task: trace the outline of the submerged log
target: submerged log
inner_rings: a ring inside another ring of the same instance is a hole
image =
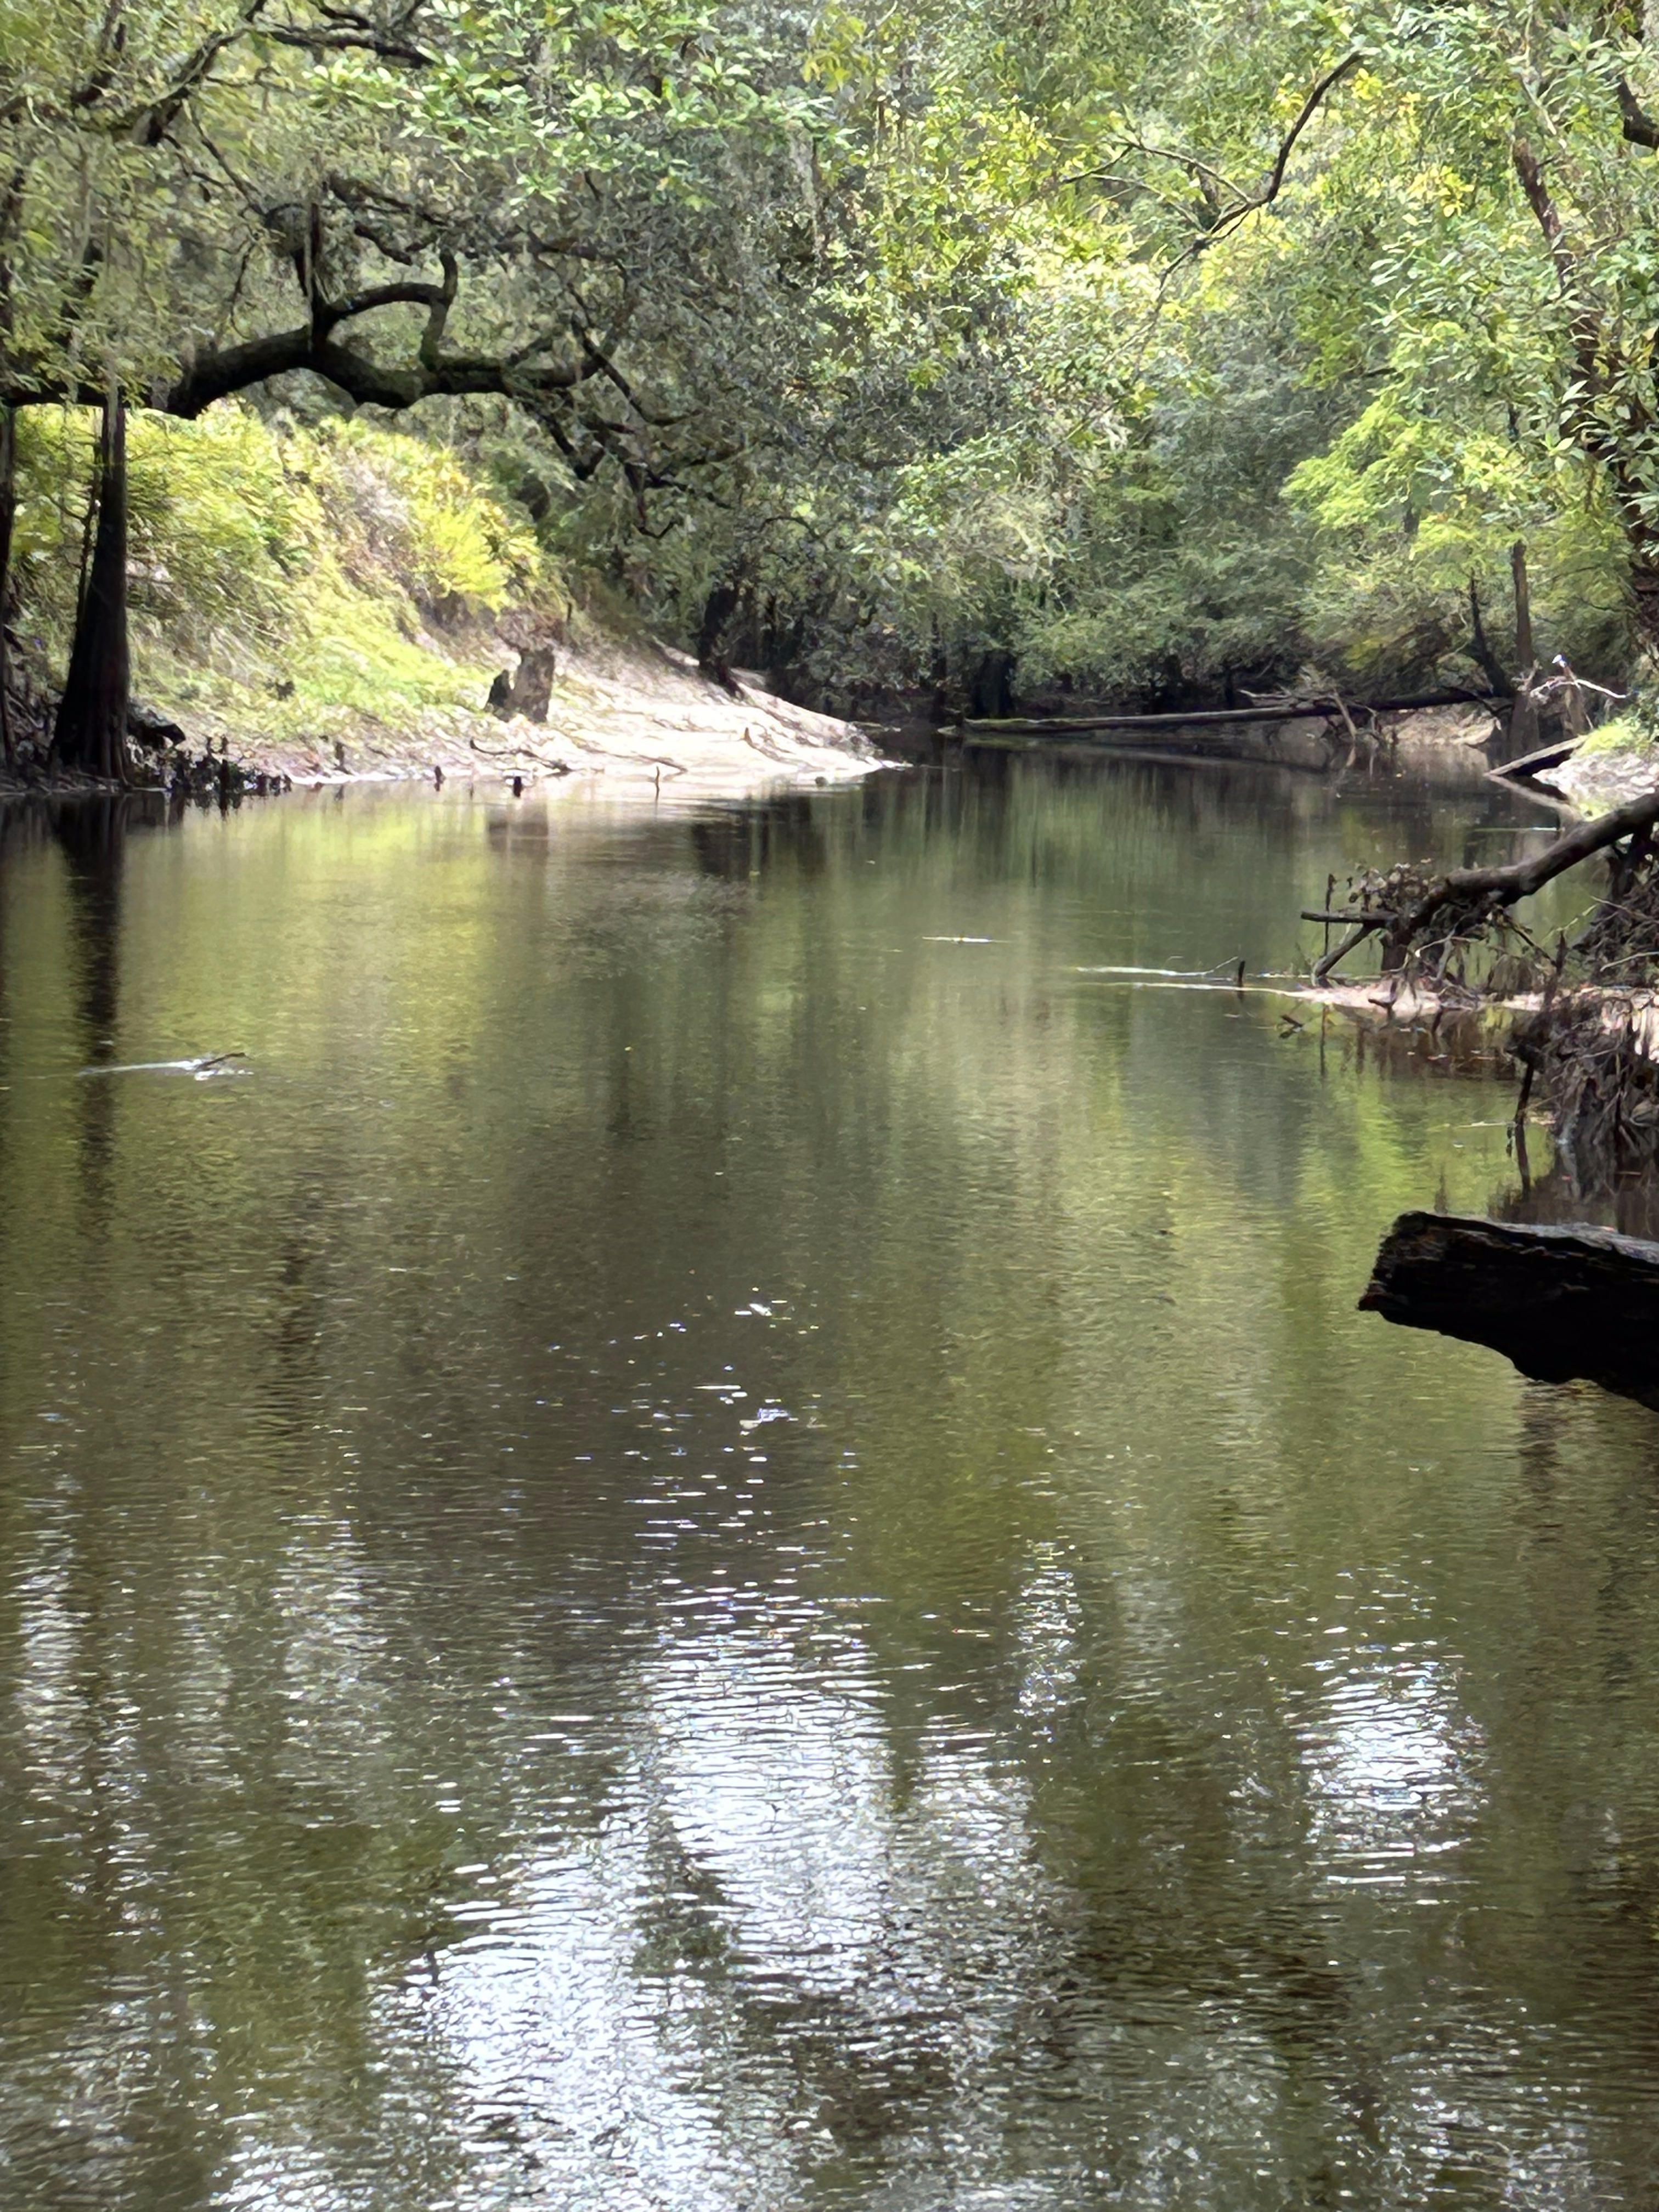
[[[1534,1226],[1412,1211],[1401,1215],[1384,1239],[1359,1306],[1404,1326],[1430,1329],[1497,1350],[1530,1379],[1554,1382],[1583,1379],[1659,1410],[1659,1246],[1595,1226]]]

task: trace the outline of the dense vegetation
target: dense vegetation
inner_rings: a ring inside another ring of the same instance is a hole
[[[866,19],[841,6],[633,0],[0,0],[0,547],[24,653],[62,679],[77,608],[96,634],[68,674],[89,730],[118,571],[131,578],[141,659],[220,627],[281,647],[350,551],[343,484],[365,458],[453,514],[430,599],[496,607],[603,576],[710,664],[759,664],[799,692],[884,684],[987,707],[1048,685],[1170,701],[1317,666],[1352,684],[1507,677],[1534,656],[1623,677],[1659,637],[1658,71],[1632,11],[1499,0],[1423,7],[1199,9],[1161,0],[923,0]],[[131,423],[131,529],[97,531],[86,498],[100,412],[103,481],[116,481]]]

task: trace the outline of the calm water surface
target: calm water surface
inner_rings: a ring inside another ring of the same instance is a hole
[[[1659,2186],[1659,1425],[1587,1389],[1526,1386],[1493,1354],[1390,1328],[1352,1310],[1379,1232],[1402,1206],[1505,1202],[1507,1089],[1438,1069],[1379,1068],[1337,1030],[1280,1033],[1278,1001],[1121,971],[1285,963],[1300,908],[1360,859],[1506,851],[1497,800],[1434,806],[1415,789],[1131,763],[1082,780],[921,778],[723,812],[607,813],[590,800],[316,795],[125,833],[90,814],[9,823],[0,872],[0,2195],[7,2208],[930,2212],[1652,2206]],[[107,1072],[240,1047],[251,1073]]]

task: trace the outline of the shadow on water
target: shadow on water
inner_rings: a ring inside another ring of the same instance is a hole
[[[70,939],[78,969],[77,1010],[88,1062],[109,1063],[117,1056],[121,884],[130,801],[116,799],[84,801],[54,810],[52,831],[63,859],[71,909]]]
[[[1540,1174],[1525,1176],[1518,1185],[1507,1185],[1494,1193],[1488,1210],[1495,1218],[1525,1224],[1569,1226],[1586,1224],[1614,1229],[1626,1237],[1659,1243],[1659,1183],[1652,1175],[1621,1173],[1610,1165],[1599,1173],[1595,1162],[1572,1164],[1548,1157],[1547,1164]],[[1540,1140],[1535,1133],[1527,1142],[1528,1158]]]
[[[129,836],[177,825],[184,808],[157,793],[0,804],[0,870],[15,874],[28,859],[54,849],[59,858],[67,908],[65,952],[72,985],[76,1048],[82,1066],[107,1067],[119,1058],[124,875]],[[118,1099],[113,1085],[94,1081],[77,1085],[73,1108],[83,1220],[94,1228],[104,1223]],[[5,945],[0,938],[0,1016],[3,1015],[6,994]]]

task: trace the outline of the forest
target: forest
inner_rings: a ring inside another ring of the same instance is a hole
[[[741,665],[785,694],[848,709],[897,697],[938,717],[1066,695],[1165,708],[1309,678],[1364,693],[1431,682],[1502,691],[1559,653],[1605,684],[1635,687],[1659,629],[1659,72],[1636,10],[1570,3],[1189,8],[1155,0],[918,0],[885,10],[683,0],[7,0],[0,11],[0,526],[7,744],[33,702],[55,699],[62,757],[108,771],[122,684],[178,655],[285,680],[348,538],[394,515],[424,618],[561,606],[595,591],[719,672]]]
[[[0,0],[0,2212],[1656,2212],[1659,2132],[1659,16],[1613,0]]]

